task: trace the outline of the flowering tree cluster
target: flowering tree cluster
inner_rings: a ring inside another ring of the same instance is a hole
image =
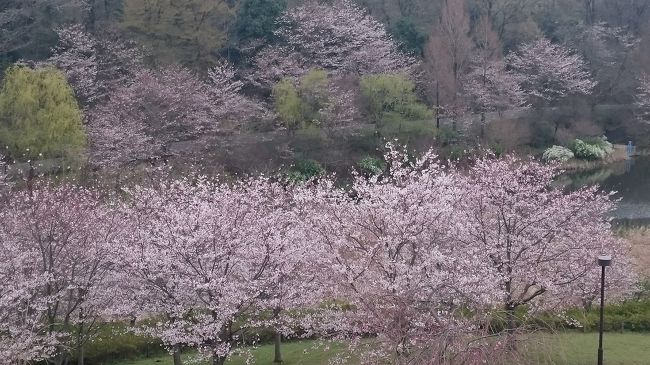
[[[243,95],[241,91],[243,83],[237,79],[233,67],[225,62],[218,63],[208,71],[206,81],[200,78],[190,70],[179,66],[171,66],[157,70],[147,69],[144,65],[142,52],[131,43],[110,35],[101,38],[89,33],[80,25],[58,29],[59,42],[47,62],[64,71],[78,99],[85,108],[91,139],[91,160],[100,165],[115,164],[161,156],[170,142],[195,136],[198,132],[211,129],[224,119],[244,118],[249,119],[265,112],[261,104]]]
[[[102,309],[107,306],[110,296],[109,288],[101,285],[111,271],[110,246],[119,231],[112,209],[103,204],[97,192],[79,187],[65,185],[60,187],[42,186],[30,191],[14,192],[2,206],[1,215],[0,241],[2,246],[0,254],[0,335],[2,362],[15,363],[54,358],[59,363],[63,363],[72,349],[82,349],[94,332],[96,322]]]
[[[404,150],[390,150],[386,157],[390,174],[366,178],[357,174],[351,187],[352,193],[326,189],[317,194],[310,193],[305,199],[309,217],[320,242],[330,254],[327,258],[330,269],[328,294],[354,310],[332,310],[326,323],[336,323],[339,338],[352,339],[351,346],[361,351],[365,363],[378,363],[385,359],[394,359],[398,364],[407,359],[414,363],[425,363],[475,350],[485,344],[478,341],[468,348],[468,344],[458,347],[458,338],[477,333],[474,324],[459,315],[459,310],[489,306],[498,295],[492,284],[497,278],[482,256],[479,247],[472,247],[458,242],[459,228],[457,207],[463,199],[462,181],[451,171],[442,167],[431,153],[411,164]],[[373,341],[361,343],[359,339],[373,336]]]
[[[184,137],[195,135],[198,130],[216,126],[216,120],[212,119],[212,111],[208,85],[187,69],[175,66],[156,71],[139,70],[131,84],[115,90],[108,101],[93,109],[89,115],[90,119],[89,130],[91,138],[93,159],[98,164],[126,163],[133,160],[144,159],[162,155],[169,143]]]
[[[74,89],[78,100],[85,106],[106,100],[115,88],[128,84],[135,74],[142,66],[142,60],[143,56],[140,50],[130,43],[113,37],[104,37],[100,39],[85,31],[81,25],[68,26],[57,30],[59,40],[58,44],[53,51],[53,55],[47,61],[66,73],[69,82]]]
[[[107,200],[85,188],[45,186],[33,191],[13,194],[1,213],[0,249],[0,340],[7,357],[17,360],[60,358],[71,348],[79,349],[88,336],[76,339],[64,329],[86,327],[98,314],[133,320],[133,331],[159,338],[180,365],[182,347],[193,347],[219,365],[253,339],[260,328],[269,328],[284,336],[303,334],[346,339],[363,363],[371,364],[385,358],[395,363],[436,364],[462,359],[465,363],[485,363],[507,349],[502,339],[484,339],[494,313],[507,313],[509,331],[515,329],[514,309],[525,304],[532,310],[588,306],[598,293],[598,269],[593,259],[602,253],[613,253],[616,263],[609,274],[609,297],[626,296],[634,280],[625,243],[614,236],[606,214],[614,207],[609,195],[590,188],[565,193],[551,184],[557,173],[553,167],[512,157],[479,159],[470,170],[441,165],[431,152],[413,161],[404,150],[388,146],[386,171],[376,175],[353,174],[353,182],[344,190],[327,177],[295,186],[263,177],[248,178],[228,185],[202,177],[160,181],[127,189],[123,197]]]
[[[275,33],[280,45],[267,48],[255,58],[258,83],[276,83],[281,77],[298,76],[314,68],[322,69],[332,72],[361,74],[378,73],[411,73],[416,62],[414,58],[401,52],[397,43],[393,41],[382,24],[358,6],[347,0],[340,0],[331,5],[310,1],[305,4],[288,9],[278,21],[278,28]]]
[[[206,82],[190,70],[179,66],[171,66],[157,70],[140,69],[134,75],[130,83],[114,90],[107,101],[98,105],[88,112],[92,160],[99,165],[121,164],[136,160],[142,160],[163,155],[171,142],[182,140],[197,136],[202,131],[215,130],[222,121],[229,118],[253,115],[264,111],[260,104],[240,94],[242,83],[236,80],[232,68],[224,63],[210,70]]]
[[[527,99],[526,94],[519,85],[523,78],[506,69],[506,64],[501,60],[495,60],[493,61],[477,58],[472,64],[468,73],[464,78],[463,86],[464,94],[469,98],[474,110],[481,113],[497,111],[502,111],[527,105]]]
[[[506,58],[508,65],[513,71],[521,76],[521,87],[534,102],[554,103],[570,95],[590,95],[596,85],[587,69],[587,65],[583,57],[560,45],[553,43],[545,37],[532,43],[522,45],[517,52],[510,53]]]
[[[216,119],[232,119],[236,118],[245,120],[265,112],[264,107],[259,103],[254,100],[243,95],[242,90],[244,83],[237,78],[234,68],[229,63],[222,61],[208,71],[208,92],[210,96],[213,107],[213,114]]]
[[[586,188],[571,192],[550,188],[557,173],[553,166],[534,163],[526,163],[511,156],[500,160],[479,160],[470,171],[467,184],[483,188],[469,190],[462,219],[466,225],[462,240],[466,245],[479,248],[499,275],[498,283],[500,298],[506,310],[513,310],[518,306],[534,302],[534,306],[550,308],[557,306],[576,305],[588,307],[597,296],[598,282],[593,257],[600,252],[620,252],[625,245],[612,235],[610,223],[604,215],[615,206],[607,193],[599,193],[596,187]],[[629,269],[630,263],[625,255],[620,255],[615,270]],[[619,272],[613,275],[614,280],[626,281],[631,278]],[[632,287],[630,282],[622,282],[619,287],[623,291]]]
[[[312,285],[316,267],[306,265],[317,260],[318,251],[305,240],[299,219],[292,207],[292,197],[282,185],[261,179],[244,181],[232,186],[220,186],[208,181],[182,181],[163,184],[157,188],[135,188],[131,193],[134,202],[127,208],[127,219],[134,222],[134,235],[120,244],[120,254],[124,259],[121,270],[130,278],[127,299],[122,302],[122,311],[144,318],[158,312],[165,319],[142,330],[161,339],[173,352],[178,363],[179,345],[191,345],[209,355],[215,364],[222,364],[235,346],[242,343],[244,334],[251,327],[268,325],[286,333],[291,328],[282,326],[281,314],[286,310],[305,306],[317,291]],[[264,310],[275,314],[264,320]]]

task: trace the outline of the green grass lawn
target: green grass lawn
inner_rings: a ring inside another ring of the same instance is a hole
[[[538,336],[539,344],[535,344],[530,347],[536,349],[528,356],[531,360],[529,365],[594,365],[596,361],[596,355],[598,337],[597,333],[569,333]],[[605,365],[650,365],[650,334],[621,333],[606,333],[604,342],[605,358]],[[327,350],[320,348],[313,348],[314,343],[309,341],[283,344],[284,365],[304,364],[309,365],[324,365],[336,353],[342,350],[343,346],[333,347]],[[273,345],[266,345],[253,350],[256,365],[271,365],[273,357]],[[132,361],[120,362],[119,365],[173,365],[170,355]],[[226,363],[232,365],[245,365],[245,358],[235,357]]]
[[[322,347],[318,348],[313,341],[306,341],[302,342],[296,342],[286,343],[282,345],[283,365],[305,364],[322,365],[328,364],[328,360],[336,354],[343,350],[343,346],[332,346],[326,349]],[[251,351],[255,359],[255,364],[260,365],[268,365],[273,364],[274,350],[273,345],[265,345]],[[119,362],[118,365],[172,365],[173,363],[171,356],[167,355],[138,360]],[[235,356],[226,363],[229,365],[242,365],[246,364],[246,358],[242,356]],[[184,360],[190,358],[192,355],[184,355]]]
[[[541,337],[544,343],[532,358],[532,364],[539,365],[595,365],[597,360],[598,333],[578,333],[568,332],[561,334]],[[604,363],[608,365],[650,365],[650,334],[630,333],[605,333],[604,340]]]

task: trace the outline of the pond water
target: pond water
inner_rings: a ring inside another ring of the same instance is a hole
[[[615,197],[621,199],[614,214],[614,218],[621,222],[650,225],[650,156],[643,156],[619,162],[588,171],[567,174],[563,179],[568,179],[567,184],[571,189],[586,185],[599,184],[604,191],[617,191]]]

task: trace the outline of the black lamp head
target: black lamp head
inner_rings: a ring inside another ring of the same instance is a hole
[[[612,261],[612,257],[609,255],[602,255],[598,257],[598,265],[602,267],[611,266]]]

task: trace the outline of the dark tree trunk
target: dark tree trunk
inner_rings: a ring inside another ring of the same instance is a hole
[[[174,365],[182,365],[181,350],[180,346],[179,345],[175,345],[173,348],[173,361]]]
[[[480,136],[482,140],[483,139],[485,135],[486,117],[484,112],[481,112],[480,132]]]
[[[82,342],[82,344],[80,344],[78,350],[78,354],[77,365],[84,365],[85,351],[85,346]]]
[[[516,307],[512,304],[506,304],[506,346],[511,349],[515,349],[515,336],[514,334],[516,330],[516,318],[515,311]]]
[[[274,358],[273,362],[276,363],[281,363],[283,362],[281,352],[281,345],[282,335],[276,330],[275,336],[274,339]]]
[[[224,365],[225,363],[226,357],[221,356],[217,355],[214,355],[212,361],[212,365]]]

